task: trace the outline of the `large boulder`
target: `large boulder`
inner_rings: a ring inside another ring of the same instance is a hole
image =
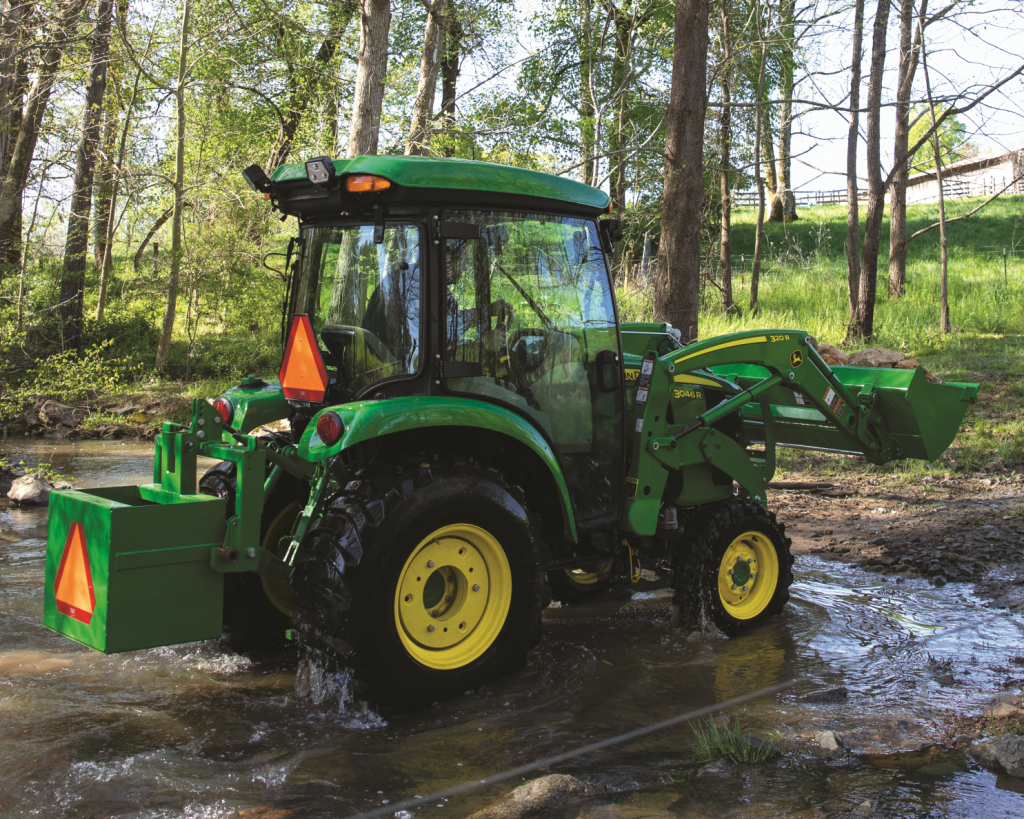
[[[38,409],[38,417],[41,422],[50,426],[57,426],[61,425],[71,428],[78,426],[88,415],[88,410],[82,408],[70,407],[51,399],[44,402]]]
[[[1011,775],[1020,778],[1024,778],[1024,736],[1008,735],[994,740],[990,740],[974,746],[969,750],[969,754],[979,762],[989,767],[1000,767]]]
[[[25,475],[14,480],[8,493],[7,497],[18,505],[33,506],[47,506],[49,494],[52,490],[50,484],[35,475]]]
[[[849,356],[841,350],[833,345],[822,342],[818,345],[817,350],[825,362],[830,366],[845,366],[849,364]]]
[[[891,368],[897,366],[899,362],[903,361],[905,356],[897,352],[883,348],[870,348],[858,351],[851,354],[848,361],[849,366]]]
[[[594,787],[572,776],[560,774],[552,774],[529,782],[515,789],[498,802],[473,814],[469,819],[514,819],[525,814],[550,810],[582,800],[593,797],[596,792]]]

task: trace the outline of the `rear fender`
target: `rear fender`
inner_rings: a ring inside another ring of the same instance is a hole
[[[480,401],[443,396],[415,396],[390,399],[348,403],[323,410],[309,423],[298,445],[298,455],[312,462],[323,461],[360,443],[392,434],[422,429],[427,443],[432,429],[459,427],[480,429],[506,436],[527,447],[549,471],[557,490],[565,535],[574,542],[578,540],[568,489],[555,453],[540,433],[524,419],[509,410]],[[345,428],[342,437],[333,447],[325,444],[317,433],[317,421],[321,413],[328,410],[336,412],[342,419]]]

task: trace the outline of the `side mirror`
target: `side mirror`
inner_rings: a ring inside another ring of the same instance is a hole
[[[615,244],[623,239],[623,233],[621,220],[617,219],[605,219],[598,222],[602,243],[605,247],[606,251],[611,252]]]

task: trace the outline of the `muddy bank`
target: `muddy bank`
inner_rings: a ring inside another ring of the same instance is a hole
[[[118,440],[123,439],[152,440],[164,420],[187,422],[192,400],[182,395],[154,395],[142,393],[121,396],[100,398],[77,405],[69,405],[48,397],[38,398],[24,413],[0,422],[0,438],[49,437],[78,440],[85,439]]]
[[[976,593],[998,606],[1018,611],[1024,608],[1024,574],[1016,558],[1024,544],[1024,475],[1005,473],[939,477],[910,486],[901,477],[851,475],[832,482],[820,482],[820,487],[776,491],[772,502],[793,541],[793,552],[852,562],[895,583],[908,578],[926,578],[937,587],[951,581],[974,582]],[[812,484],[812,476],[796,476]]]

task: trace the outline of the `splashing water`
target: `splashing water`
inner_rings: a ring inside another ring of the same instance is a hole
[[[316,707],[335,702],[338,714],[352,721],[351,727],[368,729],[386,727],[387,723],[364,701],[357,697],[354,690],[354,675],[351,669],[344,667],[337,667],[335,662],[317,650],[308,648],[303,651],[296,673],[295,690],[297,697],[310,700]]]

